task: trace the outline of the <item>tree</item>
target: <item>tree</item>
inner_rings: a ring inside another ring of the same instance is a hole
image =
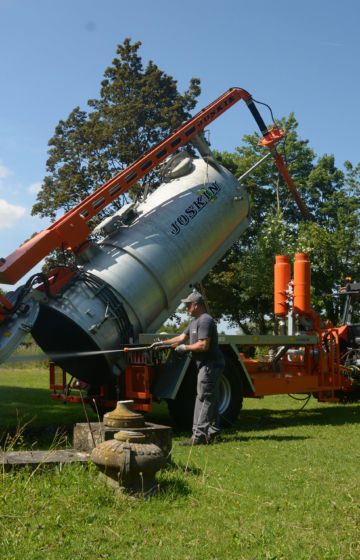
[[[332,321],[338,322],[340,313],[338,301],[331,296],[348,275],[360,279],[359,244],[359,205],[360,165],[354,168],[350,162],[346,162],[344,171],[337,168],[333,156],[325,155],[317,159],[315,154],[306,141],[299,139],[297,133],[297,123],[293,114],[287,120],[283,119],[280,125],[287,129],[286,142],[282,145],[283,156],[301,195],[311,213],[312,221],[304,222],[288,190],[272,162],[268,160],[246,179],[246,186],[250,196],[252,215],[251,225],[242,237],[230,250],[222,261],[213,269],[204,282],[214,315],[218,317],[225,315],[230,322],[243,328],[245,332],[254,331],[265,333],[269,328],[269,320],[273,321],[273,267],[275,254],[288,254],[292,259],[295,252],[303,251],[309,253],[312,264],[313,305]],[[244,136],[244,145],[233,154],[227,153],[217,154],[218,158],[238,177],[261,157],[261,153],[258,144],[258,134]]]
[[[177,83],[173,78],[162,71],[151,60],[144,69],[141,58],[138,53],[141,43],[125,39],[124,43],[118,46],[112,65],[105,70],[104,79],[101,84],[100,98],[88,100],[89,112],[76,107],[65,120],[60,120],[56,127],[54,136],[49,140],[49,157],[47,161],[47,173],[31,213],[54,219],[60,209],[67,211],[117,173],[123,169],[189,117],[189,111],[195,107],[197,98],[200,93],[200,81],[195,78],[191,79],[188,90],[182,95],[177,91]],[[115,203],[113,208],[108,208],[104,214],[111,213],[122,205],[123,200]],[[153,174],[145,178],[151,185],[156,183],[157,176]]]

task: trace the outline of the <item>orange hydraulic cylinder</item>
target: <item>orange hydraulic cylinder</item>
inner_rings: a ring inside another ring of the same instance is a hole
[[[290,260],[288,256],[276,256],[276,261],[274,267],[274,311],[275,315],[282,317],[286,316],[288,312],[287,293],[290,281]]]
[[[303,253],[298,253],[295,255],[294,270],[294,309],[296,313],[307,315],[312,315],[310,297],[311,275],[310,262],[307,254]]]

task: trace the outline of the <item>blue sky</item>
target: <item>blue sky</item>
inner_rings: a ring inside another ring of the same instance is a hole
[[[142,41],[141,54],[145,65],[150,58],[163,70],[177,79],[181,91],[185,90],[192,76],[202,80],[202,92],[197,111],[230,87],[239,86],[251,92],[255,98],[269,103],[278,118],[295,111],[301,137],[308,140],[317,154],[333,153],[339,166],[347,159],[356,164],[360,159],[358,132],[360,128],[359,77],[360,42],[359,37],[360,3],[356,0],[260,0],[244,1],[184,0],[177,2],[153,0],[0,0],[0,77],[0,256],[6,256],[34,232],[44,228],[47,222],[30,216],[36,193],[46,172],[47,144],[58,121],[66,117],[76,105],[86,110],[86,100],[97,97],[104,70],[111,64],[117,45],[127,37]],[[210,127],[213,148],[231,151],[240,144],[243,135],[255,130],[255,124],[244,105],[238,104]],[[263,110],[264,119],[269,122],[268,114]]]

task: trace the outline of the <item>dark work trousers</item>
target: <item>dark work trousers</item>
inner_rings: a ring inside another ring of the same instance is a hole
[[[220,424],[218,408],[219,386],[220,376],[224,368],[222,364],[218,364],[214,362],[209,362],[208,364],[200,366],[198,370],[197,383],[197,394],[195,404],[193,423],[193,438],[200,439],[216,436],[220,434]]]

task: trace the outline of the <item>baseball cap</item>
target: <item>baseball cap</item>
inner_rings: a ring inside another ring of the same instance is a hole
[[[186,304],[193,303],[197,303],[204,304],[204,300],[202,296],[199,292],[195,291],[192,291],[187,297],[187,298],[181,300],[181,302]]]

